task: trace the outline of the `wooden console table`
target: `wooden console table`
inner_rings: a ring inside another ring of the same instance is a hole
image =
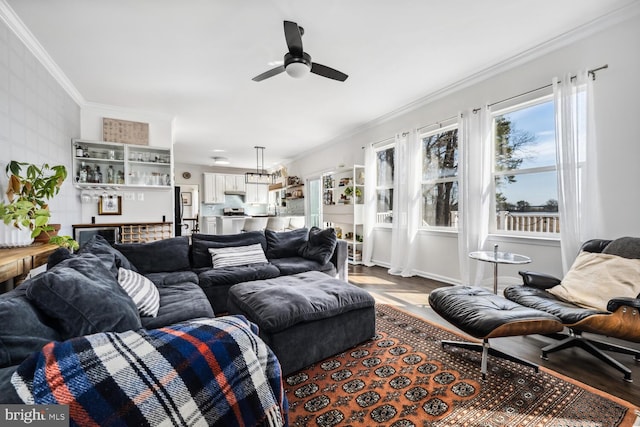
[[[4,282],[13,278],[14,287],[23,282],[31,270],[40,266],[46,264],[49,255],[55,251],[58,247],[57,245],[41,243],[35,243],[25,247],[0,249],[0,282]]]

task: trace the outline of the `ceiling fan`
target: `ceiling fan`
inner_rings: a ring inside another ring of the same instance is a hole
[[[305,76],[310,72],[324,77],[340,81],[345,81],[349,76],[339,71],[321,64],[317,63],[311,61],[311,56],[303,51],[302,38],[304,31],[303,27],[298,26],[296,22],[284,21],[284,31],[287,44],[289,50],[284,56],[284,64],[263,73],[253,78],[252,80],[258,82],[286,71],[287,74],[295,78],[301,78]]]

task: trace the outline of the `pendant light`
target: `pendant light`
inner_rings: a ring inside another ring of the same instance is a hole
[[[275,175],[267,172],[264,168],[264,151],[265,147],[257,146],[253,146],[256,150],[256,172],[245,172],[245,183],[254,184],[273,184],[275,181]],[[261,161],[259,160],[261,155]]]

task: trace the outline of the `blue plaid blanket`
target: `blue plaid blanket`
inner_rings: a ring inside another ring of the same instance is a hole
[[[215,319],[200,319],[159,329],[131,331],[120,333],[101,333],[60,342],[52,342],[23,362],[12,377],[12,382],[22,400],[28,404],[69,404],[71,425],[86,426],[132,425],[139,426],[264,426],[275,427],[287,425],[287,402],[284,394],[279,363],[272,352],[256,334],[256,327],[241,316],[227,316]]]

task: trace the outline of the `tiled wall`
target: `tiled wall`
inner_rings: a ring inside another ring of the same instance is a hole
[[[4,195],[7,182],[5,168],[10,159],[38,164],[47,163],[51,165],[64,164],[71,175],[71,138],[80,136],[80,108],[13,32],[0,19],[0,189]],[[58,196],[51,202],[52,222],[62,224],[61,234],[71,234],[71,224],[80,221],[80,204],[70,176],[63,186]]]

